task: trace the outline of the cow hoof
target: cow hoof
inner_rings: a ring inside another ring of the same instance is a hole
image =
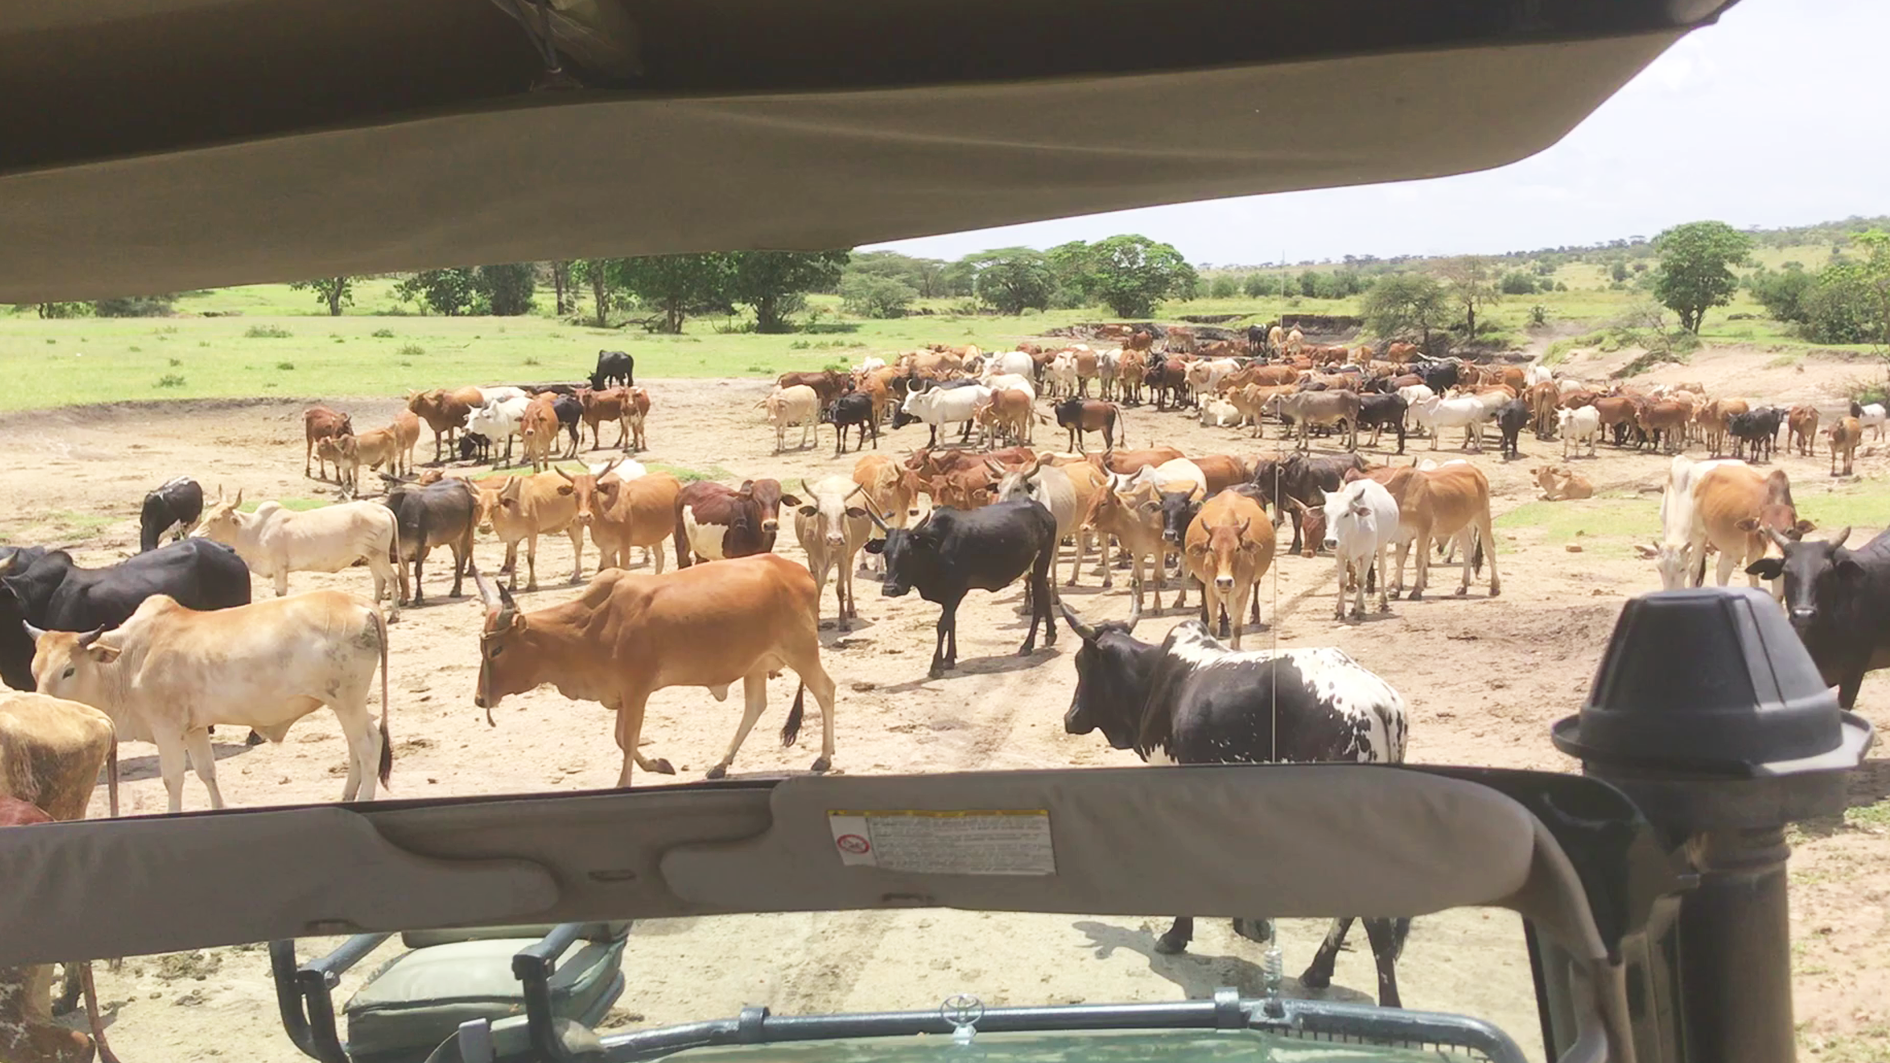
[[[1310,989],[1322,990],[1330,987],[1330,974],[1309,969],[1299,977],[1299,982],[1302,987]]]
[[[824,773],[830,770],[831,766],[829,758],[823,755],[814,761],[810,769],[813,773]]]
[[[1493,598],[1500,596],[1500,586],[1493,584],[1491,588],[1489,596]]]
[[[945,670],[941,667],[937,666],[933,666],[928,672],[928,679],[936,680],[943,678]]]
[[[1414,602],[1420,601],[1422,597],[1422,592],[1418,590],[1412,590],[1408,596],[1408,600]]]
[[[1185,952],[1188,941],[1168,934],[1163,934],[1157,938],[1154,944],[1154,948],[1157,953],[1163,955],[1178,955]]]
[[[255,747],[264,744],[265,740],[260,734],[252,729],[247,736],[244,743],[246,747]]]
[[[1468,587],[1464,586],[1459,588],[1455,593],[1455,597],[1463,597],[1467,596]]]
[[[726,776],[727,769],[726,765],[715,765],[706,772],[705,777],[710,780],[719,780]]]

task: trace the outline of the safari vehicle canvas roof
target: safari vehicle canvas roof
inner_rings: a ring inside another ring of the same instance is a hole
[[[67,0],[0,10],[0,233],[0,301],[30,302],[484,262],[752,248],[823,248],[1160,203],[1451,174],[1509,163],[1552,144],[1683,33],[1728,7],[1726,0],[1328,0],[1093,4],[1074,0],[965,0],[956,4],[659,0]]]

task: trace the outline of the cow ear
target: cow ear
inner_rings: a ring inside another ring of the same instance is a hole
[[[882,539],[870,539],[864,544],[864,548],[868,553],[879,554],[883,553],[885,541]]]
[[[117,660],[123,649],[96,642],[84,648],[83,652],[95,662],[101,664],[109,664]]]
[[[866,510],[860,507],[854,506],[850,506],[845,509],[846,514],[850,519],[861,520],[868,519],[868,515]]]
[[[780,503],[792,507],[800,507],[803,503],[797,496],[790,494],[785,494],[781,496]]]
[[[818,508],[812,505],[802,505],[797,508],[802,516],[813,517],[818,514]]]
[[[1853,559],[1847,557],[1837,561],[1834,566],[1836,572],[1841,578],[1854,581],[1862,578],[1865,573],[1864,567]]]
[[[1747,517],[1736,522],[1736,527],[1740,530],[1749,533],[1756,531],[1759,527],[1760,523],[1757,518]]]
[[[1770,580],[1780,578],[1783,572],[1784,561],[1780,558],[1763,558],[1747,566],[1746,570],[1747,574],[1760,578]]]
[[[566,496],[574,494],[575,488],[571,483],[562,484],[557,487],[557,493]]]
[[[1794,537],[1798,539],[1812,531],[1816,530],[1816,526],[1812,521],[1800,519],[1794,526],[1792,530],[1796,533]]]

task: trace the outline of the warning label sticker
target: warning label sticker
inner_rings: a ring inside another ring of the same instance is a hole
[[[890,870],[925,873],[993,875],[1053,875],[1056,871],[1048,811],[1044,809],[1019,810],[831,810],[827,813],[836,851],[844,865],[881,867]]]

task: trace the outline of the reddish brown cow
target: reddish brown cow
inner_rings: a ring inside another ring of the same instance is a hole
[[[848,375],[836,370],[793,372],[781,374],[777,379],[777,387],[786,388],[803,384],[813,389],[823,409],[847,390],[851,382]]]
[[[613,446],[621,449],[629,437],[628,413],[632,403],[630,389],[619,386],[600,391],[589,388],[577,388],[576,393],[581,405],[581,421],[590,427],[593,437],[593,450],[601,448],[601,424],[610,421],[618,422],[620,429],[619,439]]]
[[[1657,400],[1646,403],[1637,410],[1636,423],[1651,441],[1655,441],[1668,452],[1676,453],[1684,449],[1685,429],[1691,420],[1693,411],[1690,403],[1670,400]]]
[[[1816,408],[1808,405],[1797,405],[1790,409],[1787,420],[1789,432],[1790,448],[1801,456],[1809,456],[1814,446],[1820,420],[1820,415]]]
[[[745,480],[738,489],[702,480],[686,485],[677,494],[673,536],[679,567],[686,568],[696,561],[709,561],[748,556],[772,551],[778,530],[780,507],[784,504],[795,508],[803,503],[795,496],[783,493],[779,481],[772,479]]]
[[[464,426],[473,407],[483,403],[483,393],[476,387],[465,387],[454,390],[436,389],[425,391],[409,391],[407,409],[427,423],[434,433],[435,451],[434,464],[442,462],[442,445],[451,448],[458,433]]]
[[[1617,426],[1634,424],[1638,413],[1638,406],[1632,398],[1619,396],[1597,398],[1593,403],[1600,416],[1603,432],[1607,433]]]
[[[1251,478],[1252,469],[1245,461],[1231,455],[1217,454],[1195,457],[1191,459],[1207,478],[1206,491],[1210,497],[1234,485],[1247,482]]]
[[[1072,448],[1086,453],[1082,437],[1084,433],[1102,432],[1105,449],[1111,446],[1111,434],[1115,433],[1117,443],[1126,440],[1126,430],[1118,431],[1121,409],[1114,403],[1095,399],[1073,398],[1057,404],[1053,409],[1059,426],[1065,428]]]
[[[1184,456],[1178,448],[1164,446],[1139,450],[1106,450],[1102,455],[1090,454],[1087,461],[1101,471],[1124,475],[1134,473],[1145,467],[1157,466]]]
[[[319,404],[304,411],[305,435],[305,477],[309,476],[310,459],[319,440],[348,435],[353,433],[350,416]],[[319,461],[320,479],[327,479],[327,461]]]

